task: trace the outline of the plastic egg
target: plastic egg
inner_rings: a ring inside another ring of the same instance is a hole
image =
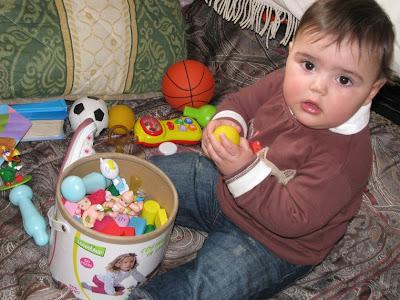
[[[107,185],[107,181],[106,179],[101,173],[97,172],[92,172],[83,177],[82,179],[84,183],[86,191],[86,194],[91,194],[95,192],[100,189],[106,189]]]
[[[65,200],[67,200],[71,202],[77,202],[81,200],[86,194],[86,190],[84,182],[80,177],[72,175],[73,176],[67,176],[63,181],[61,184],[61,193]]]

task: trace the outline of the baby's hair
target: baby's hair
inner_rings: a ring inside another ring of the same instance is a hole
[[[133,265],[132,269],[136,268],[136,267],[138,263],[136,259],[136,256],[138,256],[134,253],[128,253],[120,255],[119,256],[114,259],[114,260],[109,263],[106,269],[111,272],[119,271],[121,269],[115,265],[117,264],[117,263],[128,257],[133,257],[135,260],[134,267]]]
[[[372,57],[376,57],[380,63],[380,67],[379,78],[383,78],[390,82],[393,80],[393,72],[390,67],[393,56],[393,51],[395,36],[392,23],[387,15],[379,5],[373,0],[318,0],[311,5],[307,10],[300,21],[296,34],[305,33],[315,36],[316,40],[320,39],[329,34],[334,37],[333,43],[341,44],[346,38],[351,42],[358,42],[359,49],[366,47]]]

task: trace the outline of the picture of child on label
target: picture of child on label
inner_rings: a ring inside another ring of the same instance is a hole
[[[137,285],[145,280],[145,276],[139,272],[136,268],[138,264],[136,258],[136,253],[126,253],[128,254],[123,254],[117,257],[111,262],[110,262],[106,268],[107,272],[100,274],[95,275],[92,280],[94,285],[92,286],[85,282],[82,282],[82,287],[96,293],[111,295],[121,295],[124,293],[125,287],[120,283],[125,279],[131,276],[137,281]]]

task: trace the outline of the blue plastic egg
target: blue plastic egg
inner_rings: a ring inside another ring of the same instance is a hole
[[[71,202],[77,202],[81,200],[82,198],[86,196],[86,190],[84,182],[80,177],[76,176],[67,176],[63,181],[61,184],[61,193],[65,200],[67,200]]]
[[[106,179],[101,173],[97,172],[92,172],[82,178],[83,181],[86,189],[86,194],[91,194],[101,189],[105,190],[107,186],[107,183]]]

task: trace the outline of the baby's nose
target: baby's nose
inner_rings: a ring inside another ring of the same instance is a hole
[[[327,93],[328,84],[326,79],[321,76],[318,76],[314,77],[309,86],[310,90],[319,94],[324,95]]]

